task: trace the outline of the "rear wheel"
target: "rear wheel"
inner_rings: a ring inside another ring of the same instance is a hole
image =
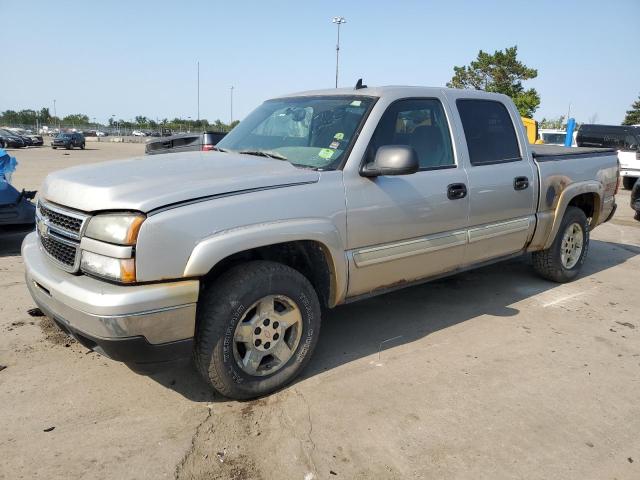
[[[56,146],[52,146],[52,149],[57,149],[57,147]]]
[[[196,333],[195,362],[201,374],[212,387],[225,396],[237,399],[248,399],[268,394],[287,384],[299,374],[307,363],[316,345],[320,327],[320,304],[316,293],[309,281],[297,271],[285,265],[267,261],[252,261],[233,268],[205,288],[198,305],[198,325]]]
[[[73,146],[70,142],[69,144],[68,144],[64,147],[68,150],[71,150]]]
[[[80,148],[84,150],[85,148],[85,143],[82,143],[80,146]]]
[[[545,278],[561,283],[573,280],[579,273],[588,251],[589,239],[589,225],[585,214],[580,208],[569,206],[566,211],[555,239],[550,248],[533,253],[533,263],[535,271]]]
[[[631,190],[638,179],[634,177],[623,177],[623,188],[627,190]]]

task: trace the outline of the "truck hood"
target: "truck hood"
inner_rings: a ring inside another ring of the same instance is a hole
[[[140,157],[70,168],[52,173],[46,179],[40,193],[42,198],[60,205],[87,212],[103,210],[137,210],[145,213],[157,208],[190,200],[231,193],[240,193],[256,189],[282,187],[319,181],[319,172],[298,168],[285,161],[246,155],[217,152],[186,152]]]

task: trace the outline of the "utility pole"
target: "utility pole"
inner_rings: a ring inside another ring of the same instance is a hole
[[[197,119],[199,122],[200,118],[200,106],[199,102],[200,98],[199,94],[200,92],[199,71],[199,60],[197,63]]]
[[[337,25],[337,33],[336,56],[336,69],[335,84],[335,88],[338,88],[339,62],[340,38],[340,26],[345,23],[346,23],[346,19],[343,17],[333,17],[332,22]]]
[[[231,86],[230,89],[230,126],[233,122],[233,94],[234,86]]]

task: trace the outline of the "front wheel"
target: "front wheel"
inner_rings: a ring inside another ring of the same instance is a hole
[[[307,363],[316,345],[320,328],[320,304],[316,293],[309,280],[297,271],[285,265],[268,261],[252,261],[233,268],[205,288],[198,305],[195,355],[195,362],[200,373],[213,388],[225,396],[236,399],[250,399],[268,394],[287,384],[299,374]]]
[[[580,208],[569,206],[566,211],[555,239],[551,246],[547,249],[533,253],[533,263],[535,271],[543,277],[556,282],[563,283],[573,280],[579,273],[588,252],[589,240],[589,224],[585,214]]]
[[[82,143],[80,146],[80,147],[83,151],[85,148],[85,143]]]

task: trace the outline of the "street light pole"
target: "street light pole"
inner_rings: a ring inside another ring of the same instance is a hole
[[[199,104],[200,97],[199,93],[200,93],[199,71],[199,60],[197,63],[197,119],[199,122],[200,118],[200,102]]]
[[[332,22],[337,25],[337,33],[336,56],[336,69],[335,84],[335,88],[338,88],[339,60],[340,40],[340,26],[345,23],[346,23],[346,19],[343,17],[333,17]]]

